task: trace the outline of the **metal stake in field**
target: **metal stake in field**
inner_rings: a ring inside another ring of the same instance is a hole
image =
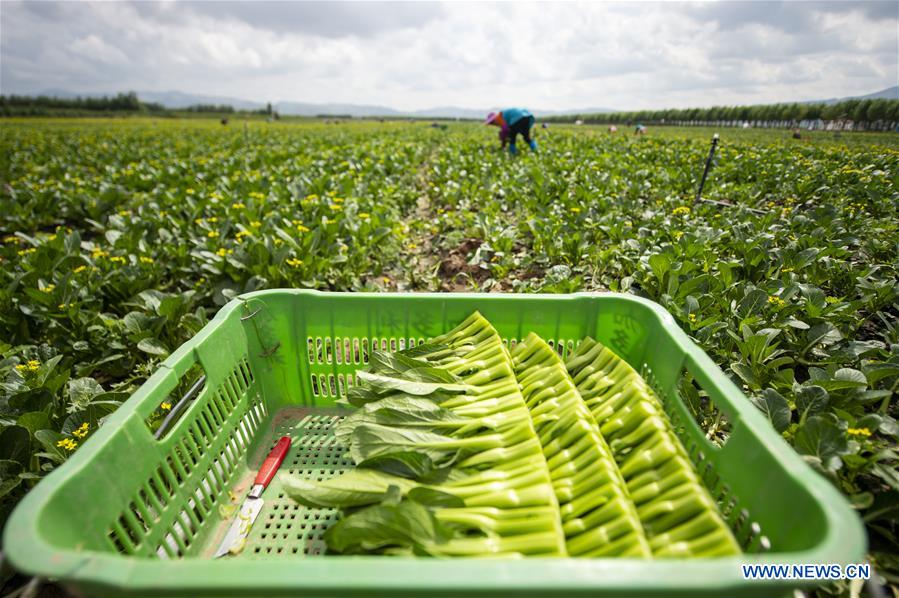
[[[719,135],[717,133],[713,135],[709,154],[705,164],[704,171],[700,182],[695,201],[699,202],[701,198],[701,194],[709,172],[719,139]]]

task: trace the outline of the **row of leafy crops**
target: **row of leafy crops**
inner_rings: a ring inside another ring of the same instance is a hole
[[[443,131],[415,123],[233,123],[133,120],[88,121],[3,121],[0,139],[0,234],[3,283],[0,287],[0,521],[39,478],[68,458],[173,348],[195,333],[229,297],[248,290],[285,286],[341,290],[616,291],[635,293],[658,301],[756,403],[791,444],[846,494],[867,522],[873,564],[896,584],[899,567],[896,393],[899,383],[897,280],[899,157],[895,135],[811,133],[796,141],[779,131],[725,131],[704,196],[732,206],[692,201],[712,130],[655,128],[645,137],[555,126],[538,132],[541,151],[511,159],[500,151],[493,135],[474,125],[454,125]],[[728,435],[728,421],[689,385],[684,390],[696,417],[713,439]]]

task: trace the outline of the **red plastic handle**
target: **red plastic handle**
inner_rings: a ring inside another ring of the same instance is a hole
[[[288,452],[291,445],[291,438],[288,436],[282,436],[264,461],[254,481],[254,485],[260,484],[264,487],[268,485],[276,473]]]

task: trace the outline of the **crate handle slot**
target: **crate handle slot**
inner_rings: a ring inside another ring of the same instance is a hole
[[[154,437],[158,440],[164,437],[171,427],[179,420],[182,413],[185,410],[189,403],[195,400],[205,385],[206,376],[202,375],[173,407],[155,432]]]

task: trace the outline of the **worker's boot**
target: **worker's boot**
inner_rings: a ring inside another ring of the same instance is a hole
[[[531,140],[529,143],[531,150],[536,152],[537,150],[537,145],[535,140]]]
[[[511,155],[517,155],[518,152],[515,143],[510,143],[509,146],[509,151]]]

